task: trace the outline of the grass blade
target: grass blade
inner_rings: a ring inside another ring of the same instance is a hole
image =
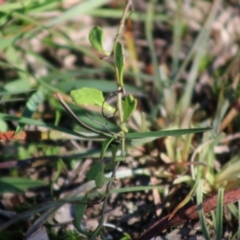
[[[216,240],[220,240],[222,239],[223,227],[223,203],[224,189],[220,188],[218,191],[217,205],[216,212],[216,226],[215,230],[216,234]]]
[[[2,113],[0,113],[0,118],[7,121],[16,121],[19,123],[27,124],[32,125],[39,127],[44,127],[48,129],[51,129],[66,133],[72,135],[87,139],[89,138],[85,136],[86,135],[76,132],[72,131],[68,129],[50,124],[35,120],[27,118],[22,117],[18,117]]]
[[[198,185],[197,188],[197,192],[196,190],[197,196],[197,201],[199,218],[201,226],[203,233],[204,236],[206,240],[211,240],[210,236],[209,235],[204,214],[203,207],[202,209],[203,195],[203,180],[200,180]]]

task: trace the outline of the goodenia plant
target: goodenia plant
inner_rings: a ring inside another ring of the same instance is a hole
[[[112,132],[107,129],[105,131],[101,131],[92,127],[84,122],[76,116],[59,95],[58,96],[62,104],[69,113],[81,127],[93,133],[96,138],[102,139],[102,146],[101,153],[99,157],[99,161],[93,164],[86,175],[88,180],[94,180],[96,188],[101,188],[106,185],[105,193],[101,196],[103,204],[101,217],[97,229],[93,232],[86,231],[81,228],[81,222],[85,211],[87,207],[88,196],[85,196],[80,203],[75,206],[76,217],[74,223],[76,229],[83,234],[93,238],[97,236],[103,236],[103,220],[107,202],[115,175],[120,162],[125,160],[126,151],[126,147],[140,145],[146,142],[152,141],[158,138],[169,136],[179,136],[183,134],[188,134],[206,131],[211,128],[203,128],[183,129],[159,131],[147,132],[129,132],[127,124],[128,119],[131,117],[137,105],[137,99],[130,94],[127,94],[124,87],[124,70],[125,62],[124,47],[120,41],[120,37],[123,30],[128,11],[132,6],[132,1],[128,0],[126,4],[114,42],[113,48],[111,52],[104,50],[103,43],[103,31],[101,27],[97,26],[93,27],[89,34],[89,41],[96,50],[106,57],[113,56],[116,79],[116,90],[113,94],[117,94],[117,103],[115,107],[107,103],[102,92],[96,88],[88,88],[84,87],[79,89],[72,90],[70,94],[74,103],[79,105],[94,106],[102,107],[102,112],[108,112],[111,116],[115,114],[115,112],[118,117],[117,125],[119,126],[119,132]],[[107,150],[110,150],[111,154],[112,154],[110,164],[109,162],[106,166],[102,161]],[[112,172],[110,177],[106,177],[105,172],[110,171]],[[102,117],[106,117],[104,113]]]

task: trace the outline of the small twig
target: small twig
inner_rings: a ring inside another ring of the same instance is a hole
[[[122,15],[119,27],[117,31],[116,37],[114,43],[114,45],[116,45],[125,25],[125,22],[126,16],[130,8],[133,12],[134,11],[133,7],[132,0],[127,0],[125,8]]]

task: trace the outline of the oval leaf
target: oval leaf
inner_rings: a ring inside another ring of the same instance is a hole
[[[96,187],[101,188],[104,184],[105,183],[110,179],[106,177],[105,178],[104,171],[104,166],[101,162],[97,162],[93,164],[87,174],[87,176],[86,174],[88,180],[94,180],[96,185]]]
[[[104,168],[103,164],[101,162],[97,162],[93,164],[90,168],[86,176],[88,180],[95,180],[96,177],[99,172],[103,172]]]
[[[102,172],[98,172],[98,173],[95,178],[95,183],[97,188],[102,188],[105,183],[109,181],[109,178],[105,177],[104,173]]]
[[[73,101],[78,104],[82,105],[91,106],[98,106],[102,107],[102,106],[109,111],[113,113],[115,110],[114,108],[110,106],[107,102],[105,102],[102,92],[94,88],[84,88],[86,87],[75,90],[72,90],[70,93],[71,96]],[[104,107],[103,105],[104,102]]]
[[[110,54],[110,53],[104,50],[103,47],[102,41],[103,39],[103,33],[102,28],[98,27],[100,26],[94,26],[96,27],[92,28],[89,34],[89,40],[92,45],[95,49],[99,51],[103,54],[107,56],[111,55]]]

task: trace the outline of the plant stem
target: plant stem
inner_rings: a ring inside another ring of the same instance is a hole
[[[127,0],[127,2],[121,18],[119,27],[118,28],[115,40],[114,41],[114,48],[115,50],[115,46],[118,41],[119,37],[121,34],[125,25],[125,21],[127,16],[127,14],[130,8],[133,10],[132,4],[132,0]]]
[[[117,81],[118,92],[117,99],[117,109],[119,113],[119,119],[121,131],[120,130],[121,151],[121,156],[124,157],[125,155],[125,137],[126,127],[124,121],[124,115],[122,105],[122,99],[123,95],[125,92],[122,85],[121,84],[120,79],[118,79],[118,75],[116,73]],[[104,220],[104,216],[106,209],[108,197],[111,188],[119,165],[119,162],[116,162],[110,179],[107,185],[105,193],[106,193],[107,197],[104,199],[101,213],[101,217],[97,228],[94,232],[92,239],[97,236],[100,232],[102,228]],[[127,15],[128,12],[130,8],[133,9],[132,6],[132,0],[127,0],[122,16],[120,22],[114,42],[113,50],[114,60],[115,58],[116,52],[115,50],[121,34],[124,28]],[[113,156],[114,159],[117,156]]]
[[[121,143],[121,156],[124,157],[125,155],[125,135],[126,129],[124,121],[124,116],[122,106],[122,93],[121,88],[124,88],[121,85],[120,79],[118,79],[117,80],[118,90],[117,104],[117,108],[119,113],[119,117],[121,132],[120,131]],[[126,5],[123,12],[117,32],[114,42],[113,52],[114,56],[114,60],[116,52],[115,51],[117,43],[121,34],[123,30],[125,25],[125,21],[127,17],[127,14],[130,8],[133,10],[132,4],[132,0],[127,0]],[[123,92],[125,92],[124,89]],[[118,76],[116,77],[118,78]]]

